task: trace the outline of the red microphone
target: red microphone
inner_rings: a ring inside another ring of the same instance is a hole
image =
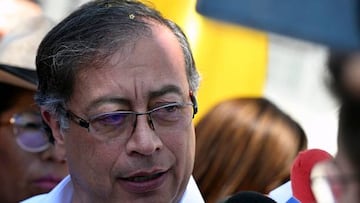
[[[308,149],[310,150],[305,150],[299,153],[295,159],[292,165],[290,176],[291,184],[293,195],[298,200],[303,203],[315,203],[316,201],[311,189],[311,181],[310,176],[312,168],[318,163],[326,160],[333,159],[332,155],[325,151],[320,149]]]

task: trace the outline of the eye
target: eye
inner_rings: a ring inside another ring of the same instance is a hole
[[[179,120],[181,116],[181,109],[182,105],[177,103],[172,103],[174,104],[170,104],[160,107],[158,107],[158,109],[154,111],[152,117],[158,122],[162,124],[167,124],[164,122],[174,122]]]
[[[163,110],[167,112],[173,112],[177,111],[180,107],[180,105],[178,104],[172,104],[174,105],[164,107]]]
[[[105,114],[95,118],[92,122],[97,125],[120,125],[125,122],[127,118],[130,115],[127,113],[122,113],[119,112],[115,113],[111,113]]]
[[[173,104],[168,104],[157,108],[156,112],[161,114],[162,113],[168,114],[171,113],[178,111],[180,109],[181,105],[177,103],[171,103]]]

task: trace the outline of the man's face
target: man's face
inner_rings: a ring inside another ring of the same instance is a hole
[[[74,201],[81,200],[85,202],[177,202],[182,197],[193,168],[195,143],[194,128],[191,122],[179,129],[175,127],[170,131],[165,131],[158,125],[153,130],[150,126],[146,115],[138,115],[136,126],[131,125],[132,130],[125,130],[130,133],[120,133],[117,137],[109,139],[99,139],[100,135],[81,127],[74,122],[70,122],[70,127],[63,135],[56,131],[57,142],[65,147],[71,176],[74,183],[75,192]],[[180,46],[174,35],[167,28],[154,24],[152,36],[144,37],[137,40],[112,56],[108,62],[100,67],[91,67],[83,69],[77,77],[73,95],[67,106],[75,114],[85,119],[106,112],[121,111],[129,111],[144,112],[165,104],[176,102],[192,103],[189,96],[189,86],[186,78],[184,57]]]

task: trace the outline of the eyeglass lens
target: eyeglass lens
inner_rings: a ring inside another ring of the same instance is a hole
[[[90,120],[91,125],[90,125],[92,129],[89,132],[94,131],[97,136],[102,136],[102,139],[106,139],[118,136],[122,134],[130,134],[134,127],[136,127],[137,117],[143,115],[148,117],[149,127],[159,133],[171,130],[172,131],[179,129],[182,129],[191,122],[193,112],[192,109],[192,104],[184,104],[174,103],[159,107],[144,113],[129,112],[123,111],[106,113],[95,116]]]
[[[42,123],[41,118],[39,113],[33,112],[25,112],[14,115],[10,121],[12,122],[14,129],[14,133],[16,137],[16,141],[19,146],[24,150],[30,152],[40,152],[46,150],[50,145],[48,138],[45,132],[42,127]]]

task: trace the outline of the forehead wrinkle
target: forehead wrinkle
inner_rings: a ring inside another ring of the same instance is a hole
[[[141,94],[141,90],[138,90],[138,88],[144,89],[142,86],[144,86],[144,81],[143,81],[140,79],[139,78],[140,82],[139,88],[138,85],[136,85],[138,79],[137,74],[134,74],[134,79],[133,81],[134,85],[133,83],[134,88],[134,92],[135,100],[138,101],[140,100],[141,95],[138,94]]]

